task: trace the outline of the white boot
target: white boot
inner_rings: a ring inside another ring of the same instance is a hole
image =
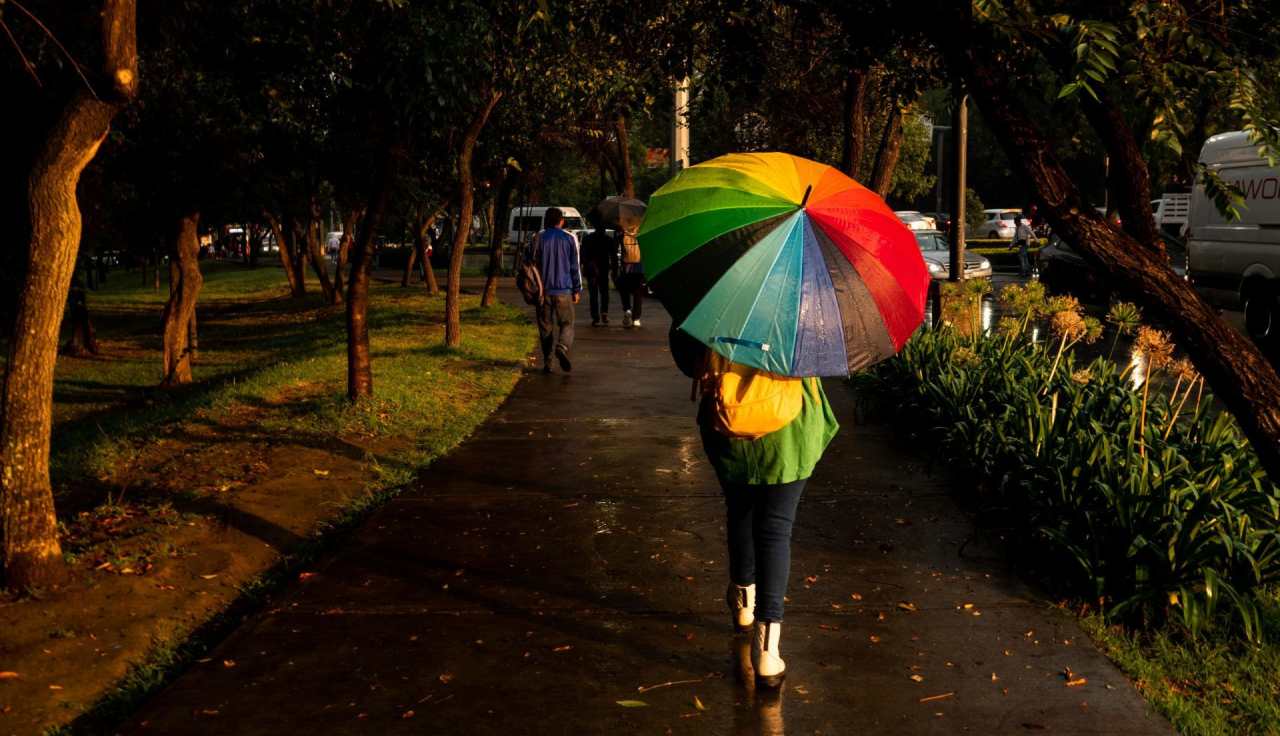
[[[780,655],[779,645],[781,630],[781,622],[756,621],[754,625],[754,634],[751,653],[751,659],[757,685],[772,688],[778,688],[785,677],[786,666]]]
[[[731,612],[734,628],[739,633],[745,633],[751,631],[754,621],[755,593],[757,588],[754,584],[747,586],[739,586],[731,582],[726,592],[726,602]]]

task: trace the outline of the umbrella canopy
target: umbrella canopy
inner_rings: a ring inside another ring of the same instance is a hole
[[[637,199],[618,196],[611,196],[598,203],[594,209],[599,215],[603,224],[634,232],[640,227],[645,215],[647,205],[642,201]]]
[[[878,196],[832,167],[781,152],[726,155],[686,169],[654,194],[638,236],[647,280],[680,328],[734,362],[789,376],[843,376],[895,354],[922,322],[930,278],[913,235]]]

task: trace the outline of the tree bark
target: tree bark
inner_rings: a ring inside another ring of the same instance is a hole
[[[353,245],[352,259],[348,281],[346,312],[348,352],[348,398],[353,401],[372,396],[373,389],[368,324],[369,286],[373,255],[374,237],[385,213],[395,175],[395,167],[398,151],[391,147],[387,152]]]
[[[502,270],[502,254],[507,228],[497,226],[497,217],[505,220],[509,207],[511,195],[518,177],[512,176],[505,165],[500,175],[501,179],[495,199],[496,216],[490,243],[490,258],[486,280],[481,300],[481,306],[486,308],[492,306],[497,300],[498,279]]]
[[[300,228],[308,260],[319,281],[324,301],[332,306],[341,303],[342,297],[335,288],[329,274],[328,267],[328,262],[323,249],[322,239],[323,235],[323,225],[318,213],[318,207],[313,204],[311,217],[305,225]]]
[[[630,198],[635,198],[635,191],[634,178],[631,163],[629,137],[628,116],[625,111],[620,111],[615,118],[615,127],[619,151],[619,166],[621,174],[621,185],[623,196]]]
[[[198,262],[199,248],[198,233],[199,211],[179,216],[172,246],[170,272],[170,296],[163,313],[163,352],[164,374],[162,385],[172,386],[190,383],[192,379],[191,366],[195,341],[194,330],[196,303],[203,281]]]
[[[358,208],[350,208],[343,213],[343,233],[340,239],[335,270],[334,289],[340,293],[345,293],[343,275],[348,263],[351,245],[354,240],[357,225],[362,215],[362,211]]]
[[[902,125],[902,110],[896,100],[891,100],[889,113],[874,163],[870,188],[883,199],[887,198],[892,188],[893,175],[898,161],[903,136]]]
[[[287,236],[281,219],[270,213],[264,213],[275,239],[281,264],[286,276],[290,289],[291,296],[297,298],[305,296],[305,281],[298,272],[293,252],[291,236]]]
[[[428,251],[430,246],[429,237],[429,231],[445,208],[443,204],[431,210],[423,209],[415,219],[413,231],[414,245],[409,258],[409,263],[406,267],[402,285],[407,287],[415,258],[419,259],[424,269],[424,275],[421,280],[428,283],[428,290],[431,295],[438,293],[438,287],[435,283],[434,275]]]
[[[446,294],[445,346],[458,347],[461,342],[460,311],[460,284],[464,253],[470,230],[474,196],[471,166],[475,145],[492,111],[503,95],[498,91],[490,91],[484,105],[472,120],[465,132],[457,156],[459,214],[451,249]]]
[[[99,354],[99,349],[87,301],[87,294],[78,277],[73,280],[67,308],[67,316],[71,321],[71,334],[61,349],[60,354],[73,357],[85,357]],[[92,265],[89,272],[92,273]]]
[[[858,180],[866,141],[867,127],[865,112],[867,91],[869,75],[867,69],[850,69],[844,92],[843,126],[841,170],[853,179]]]
[[[1156,243],[1140,243],[1128,232],[1110,226],[1086,202],[1047,141],[1016,102],[1001,65],[990,55],[992,46],[976,42],[970,29],[952,27],[934,37],[946,51],[949,66],[965,77],[971,93],[1015,167],[1034,188],[1055,231],[1081,253],[1123,295],[1142,305],[1150,318],[1168,328],[1242,428],[1272,481],[1280,483],[1280,376],[1251,341],[1224,322],[1189,283],[1175,274]],[[1112,164],[1126,168],[1145,165],[1141,161]],[[1129,196],[1148,198],[1136,185]],[[1139,173],[1132,172],[1134,183],[1145,180]]]
[[[53,381],[59,333],[83,225],[75,191],[82,171],[94,157],[120,107],[136,94],[137,78],[135,0],[104,0],[102,5],[103,81],[100,98],[83,87],[75,92],[49,130],[28,177],[28,203],[31,231],[25,277],[20,287],[3,388],[3,417],[0,421],[0,519],[3,529],[4,572],[7,586],[20,590],[57,584],[64,575],[49,469]]]

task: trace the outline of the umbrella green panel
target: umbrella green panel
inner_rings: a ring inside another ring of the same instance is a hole
[[[803,213],[797,212],[768,234],[732,266],[708,292],[681,325],[681,329],[698,338],[731,361],[784,375],[789,374],[795,346],[803,270]]]
[[[702,192],[691,190],[680,195],[690,197],[687,206],[680,207],[681,213],[678,217],[666,217],[667,213],[672,211],[665,202],[651,206],[638,238],[641,247],[644,269],[647,276],[652,278],[699,247],[728,232],[795,209],[794,204],[765,199],[742,193]]]
[[[787,212],[727,232],[707,242],[654,276],[646,276],[649,286],[662,301],[675,324],[681,324],[706,294],[745,253],[755,247],[775,228],[783,227],[793,213]]]

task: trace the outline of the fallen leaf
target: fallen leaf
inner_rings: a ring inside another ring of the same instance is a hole
[[[1005,649],[1003,651],[1003,655],[1007,657],[1008,656],[1012,656],[1012,654],[1011,650]]]
[[[956,694],[953,691],[931,696],[921,698],[918,702],[923,703],[933,702],[951,698]]]
[[[315,476],[323,478],[323,477],[327,477],[331,474],[329,470],[316,469],[312,469]]]
[[[552,651],[557,653],[567,651],[573,649],[572,645],[563,645],[552,648]]]
[[[616,703],[620,706],[628,708],[647,707],[648,705],[646,702],[638,700],[617,700]]]
[[[401,719],[407,719],[412,718],[416,715],[414,710],[407,710],[402,714]]]
[[[881,640],[880,636],[874,635],[870,635],[869,638],[870,642],[874,644],[880,642]]]
[[[442,673],[437,679],[443,684],[447,684],[454,679],[454,675],[451,673]]]
[[[318,574],[314,572],[301,572],[298,576],[298,581],[304,582],[314,578]]]
[[[812,585],[816,583],[819,579],[817,575],[810,575],[805,577],[805,583]]]
[[[884,612],[878,612],[877,617],[878,621],[883,621],[887,620],[887,614]]]
[[[697,695],[693,695],[693,704],[695,708],[699,711],[705,711],[708,709],[706,707],[698,697]]]
[[[0,671],[0,680],[16,679],[20,677],[19,673],[12,671]]]
[[[916,612],[917,608],[914,603],[908,602],[900,602],[896,605],[898,609],[908,612]]]
[[[966,610],[970,610],[974,608],[974,604],[972,603],[963,603],[962,608]]]
[[[918,683],[924,681],[924,677],[918,674],[912,674],[909,679]]]
[[[219,715],[219,710],[215,709],[200,709],[198,712],[199,715],[211,716],[215,716]]]
[[[851,593],[850,598],[854,601],[859,601],[863,600],[863,596],[859,593]]]
[[[991,682],[995,682],[999,680],[999,678],[997,674],[993,672],[991,675]]]
[[[230,659],[225,659],[222,663],[225,668],[234,668],[237,664],[234,660]]]
[[[48,686],[49,691],[50,690],[58,691],[63,690],[63,686],[54,684],[52,684]]]
[[[211,580],[219,576],[216,573],[214,574],[206,574],[199,576],[203,579],[207,580]]]
[[[1078,677],[1069,680],[1065,683],[1067,687],[1078,687],[1087,684],[1087,678],[1083,677]]]

